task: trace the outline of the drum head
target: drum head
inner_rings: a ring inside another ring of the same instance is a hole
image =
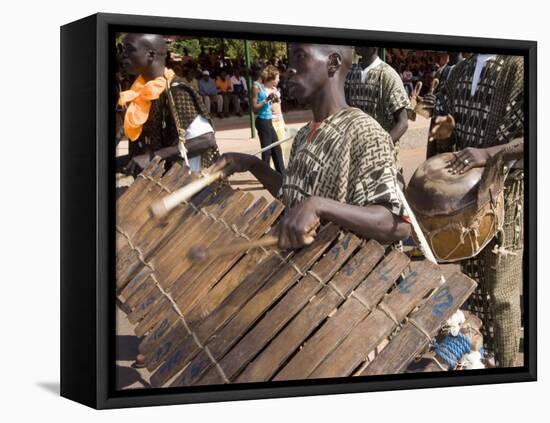
[[[406,191],[408,201],[415,211],[431,216],[438,215],[448,215],[462,209],[468,205],[476,202],[477,194],[477,188],[484,168],[474,168],[463,174],[454,174],[449,171],[447,162],[453,158],[454,153],[445,153],[433,157],[424,162],[413,174]]]

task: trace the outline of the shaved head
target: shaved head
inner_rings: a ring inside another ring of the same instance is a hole
[[[314,46],[324,52],[328,56],[335,54],[339,55],[341,57],[342,63],[341,63],[344,77],[346,76],[348,71],[351,69],[353,57],[353,50],[351,46],[333,45],[318,44],[314,44]]]
[[[122,65],[129,74],[134,75],[141,75],[147,79],[153,78],[163,73],[166,61],[167,50],[165,38],[161,35],[153,34],[129,33],[123,38],[123,46]]]
[[[135,40],[143,47],[154,51],[160,54],[166,55],[167,50],[166,46],[166,42],[163,36],[156,34],[128,34],[125,39],[128,39],[128,37]]]
[[[299,43],[289,43],[289,72],[290,76],[289,85],[295,97],[306,104],[323,93],[330,92],[339,96],[343,91],[346,77],[352,65],[352,50],[351,46]]]

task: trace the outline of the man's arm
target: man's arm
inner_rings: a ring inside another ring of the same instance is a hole
[[[412,108],[402,80],[395,70],[392,68],[387,68],[382,77],[383,78],[382,83],[384,99],[384,108],[389,115],[390,113],[393,117],[394,124],[389,132],[394,143],[398,141],[401,138],[408,128],[408,120],[407,109]]]
[[[462,173],[466,172],[472,168],[479,167],[484,167],[489,159],[502,152],[503,152],[503,158],[505,162],[522,159],[524,155],[524,138],[516,138],[508,143],[487,148],[477,148],[469,147],[457,152],[448,164],[449,170],[454,173]]]
[[[193,156],[196,152],[205,151],[205,139],[211,135],[205,133],[204,135],[185,141],[185,147],[189,156]],[[178,143],[175,145],[170,146],[162,148],[158,150],[154,151],[153,156],[158,156],[164,160],[172,159],[181,157],[179,152]]]
[[[209,93],[207,93],[211,96],[217,95],[218,94],[218,90],[216,84],[212,79],[211,82],[209,84]]]
[[[389,132],[392,139],[394,143],[398,141],[404,134],[408,128],[408,118],[406,108],[402,108],[398,110],[393,114],[394,120],[394,125]]]
[[[219,170],[224,170],[226,176],[236,173],[250,171],[275,198],[282,184],[282,175],[274,170],[264,162],[255,156],[239,153],[227,153],[222,155],[210,170],[210,174]]]
[[[410,234],[410,225],[401,218],[392,213],[385,206],[377,204],[362,206],[347,204],[321,197],[309,197],[298,205],[287,212],[279,227],[279,245],[280,249],[298,248],[308,243],[309,238],[308,233],[316,227],[321,220],[331,221],[343,228],[350,230],[359,236],[366,239],[375,239],[383,243],[390,243],[406,239]]]

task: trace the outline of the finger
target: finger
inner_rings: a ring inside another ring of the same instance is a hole
[[[468,163],[467,166],[465,163],[459,171],[460,174],[466,173],[467,172],[474,167],[472,163]]]
[[[472,159],[469,155],[465,155],[465,158],[461,160],[461,161],[457,167],[457,173],[463,173],[467,167],[471,166]]]
[[[208,173],[213,173],[221,169],[226,166],[226,160],[224,156],[223,155],[208,169]]]
[[[299,226],[294,228],[294,246],[295,248],[299,248],[304,246],[308,244],[307,240],[306,239],[306,235],[305,231],[301,225]]]
[[[453,168],[452,172],[453,174],[457,174],[461,173],[462,170],[464,166],[464,163],[460,162],[458,162]]]
[[[446,167],[453,168],[458,164],[460,160],[458,154],[455,153],[450,159],[448,162],[448,166]]]
[[[283,220],[279,226],[278,233],[278,245],[279,249],[284,250],[286,250],[290,248],[290,244],[288,240],[288,236],[284,222]]]
[[[208,173],[212,173],[223,170],[223,172],[226,177],[232,175],[235,171],[235,166],[233,161],[231,157],[225,155],[213,165],[216,167]]]
[[[430,132],[431,136],[437,139],[437,134],[441,126],[442,125],[436,124],[432,127],[432,128]],[[436,119],[437,121],[437,118]]]
[[[293,223],[289,225],[288,236],[289,241],[292,249],[296,249],[302,246],[301,239],[300,241],[301,236],[300,231],[295,223]]]

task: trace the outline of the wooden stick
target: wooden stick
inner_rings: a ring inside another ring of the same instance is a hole
[[[200,179],[194,181],[172,193],[153,203],[151,207],[151,210],[155,218],[161,218],[163,217],[174,208],[180,204],[189,200],[196,194],[211,184],[223,178],[225,174],[223,170],[219,170]]]
[[[419,224],[405,196],[399,186],[397,186],[397,192],[408,216],[410,218],[413,229],[419,241],[419,246],[425,257],[434,264],[438,264],[421,229]]]
[[[421,90],[423,85],[422,81],[417,81],[417,83],[415,87],[414,88],[414,96],[419,98]]]
[[[257,151],[248,154],[254,155],[257,155],[263,152],[282,144],[294,139],[294,138],[297,133],[297,131],[293,129],[289,129],[289,137],[279,141],[277,141],[266,146]]]
[[[274,235],[267,235],[262,238],[257,240],[238,242],[218,247],[209,248],[209,249],[199,246],[195,246],[190,249],[188,255],[189,258],[194,261],[203,261],[207,259],[227,254],[238,253],[248,251],[249,249],[262,247],[267,248],[272,247],[276,247],[278,243],[278,237]],[[318,223],[305,234],[305,241],[306,245],[309,245],[315,241],[315,235],[320,224]]]
[[[179,189],[173,193],[166,196],[152,204],[151,209],[152,213],[155,218],[162,218],[178,205],[191,199],[196,194],[211,184],[225,177],[225,173],[223,169],[212,174],[207,175]],[[251,154],[254,155],[259,154],[276,146],[280,145],[293,139],[297,131],[289,130],[290,136],[287,138],[269,145]]]
[[[433,93],[438,86],[440,81],[439,80],[438,78],[434,78],[432,81],[431,88],[430,86],[429,94],[433,94]]]
[[[431,118],[433,111],[433,107],[435,106],[427,106],[423,102],[423,98],[418,95],[417,94],[417,98],[419,101],[415,107],[415,112],[420,115],[427,118]],[[433,93],[439,84],[439,80],[436,78],[434,78],[431,85],[429,90],[429,94],[433,94]]]
[[[188,255],[189,258],[194,261],[203,261],[207,259],[217,257],[223,255],[244,252],[252,248],[267,247],[275,247],[278,243],[278,237],[272,235],[268,235],[260,239],[251,241],[246,241],[234,243],[224,246],[216,247],[207,249],[203,247],[197,246],[190,249]]]

